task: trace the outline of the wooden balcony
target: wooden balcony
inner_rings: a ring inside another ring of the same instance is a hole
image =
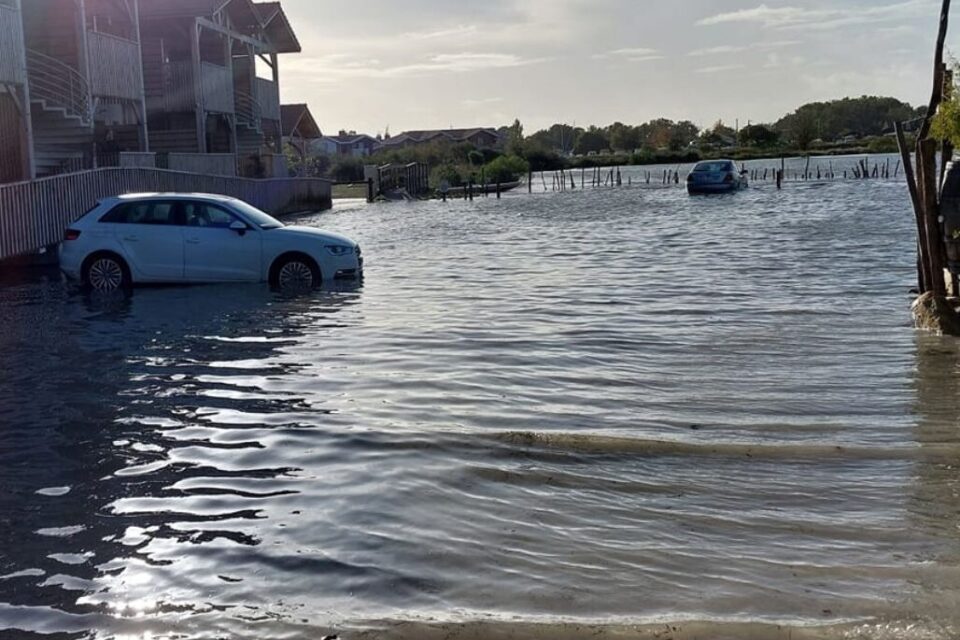
[[[135,42],[104,33],[88,32],[88,46],[90,63],[90,92],[95,96],[139,101],[142,89],[142,79],[140,63],[140,46]]]
[[[231,114],[235,112],[234,97],[234,87],[232,74],[228,68],[204,61],[201,65],[201,82],[203,94],[203,104],[206,111],[210,112]]]
[[[255,92],[254,98],[259,104],[261,108],[261,116],[263,119],[279,121],[281,118],[281,114],[279,91],[277,84],[271,81],[261,78],[256,78],[254,86]]]
[[[0,3],[0,83],[23,84],[25,80],[24,74],[25,66],[25,56],[20,13],[16,8]]]

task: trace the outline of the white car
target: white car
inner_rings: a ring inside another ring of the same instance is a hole
[[[363,261],[359,245],[345,236],[308,227],[287,226],[245,202],[224,196],[201,194],[135,194],[104,199],[66,230],[60,250],[60,267],[67,276],[95,290],[110,291],[144,283],[268,282],[277,288],[313,288],[327,280],[362,277]]]

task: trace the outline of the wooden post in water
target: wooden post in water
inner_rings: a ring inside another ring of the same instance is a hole
[[[928,260],[926,254],[927,241],[925,223],[923,217],[922,205],[917,184],[910,160],[902,123],[896,121],[895,129],[909,191],[914,208],[917,231],[918,266],[918,291],[922,294],[927,292],[931,278]]]
[[[782,189],[783,174],[783,170],[777,170],[776,173],[776,186],[778,190]]]
[[[532,193],[532,175],[533,175],[532,171],[528,171],[528,193]]]
[[[498,200],[501,199],[501,183],[499,177],[496,182],[496,197]]]

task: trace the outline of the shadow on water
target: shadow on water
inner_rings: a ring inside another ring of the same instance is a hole
[[[0,307],[4,314],[0,345],[0,408],[0,609],[0,638],[23,638],[28,633],[64,633],[66,637],[85,637],[91,628],[138,631],[136,617],[150,608],[154,614],[164,613],[164,603],[132,603],[126,600],[138,566],[173,564],[176,559],[155,559],[141,549],[152,539],[201,545],[220,540],[242,548],[259,545],[259,539],[222,523],[258,519],[258,510],[218,508],[218,495],[245,493],[245,483],[283,477],[297,470],[281,465],[244,464],[244,456],[264,447],[255,437],[219,442],[201,427],[204,411],[307,411],[303,398],[258,394],[256,386],[299,366],[278,361],[277,353],[301,339],[305,331],[337,331],[343,311],[360,308],[361,287],[348,284],[300,295],[282,295],[256,285],[138,289],[129,294],[85,294],[65,285],[55,274],[39,271],[0,287]],[[192,447],[232,456],[225,465],[179,462],[170,453]],[[169,494],[198,501],[194,508],[173,516],[148,505]],[[211,374],[250,376],[249,388],[216,383]],[[200,476],[214,488],[172,488],[189,475]],[[202,394],[196,379],[210,375]],[[283,495],[282,489],[263,496]],[[260,495],[255,487],[245,494]]]

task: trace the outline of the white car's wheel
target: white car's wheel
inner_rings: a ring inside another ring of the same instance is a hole
[[[83,272],[83,283],[94,291],[103,292],[110,292],[128,288],[130,284],[129,272],[124,262],[116,256],[109,254],[96,255],[88,261]]]
[[[271,279],[272,285],[283,291],[300,291],[309,290],[320,286],[321,279],[319,270],[312,260],[305,257],[292,256],[280,260],[274,269],[274,275]]]

